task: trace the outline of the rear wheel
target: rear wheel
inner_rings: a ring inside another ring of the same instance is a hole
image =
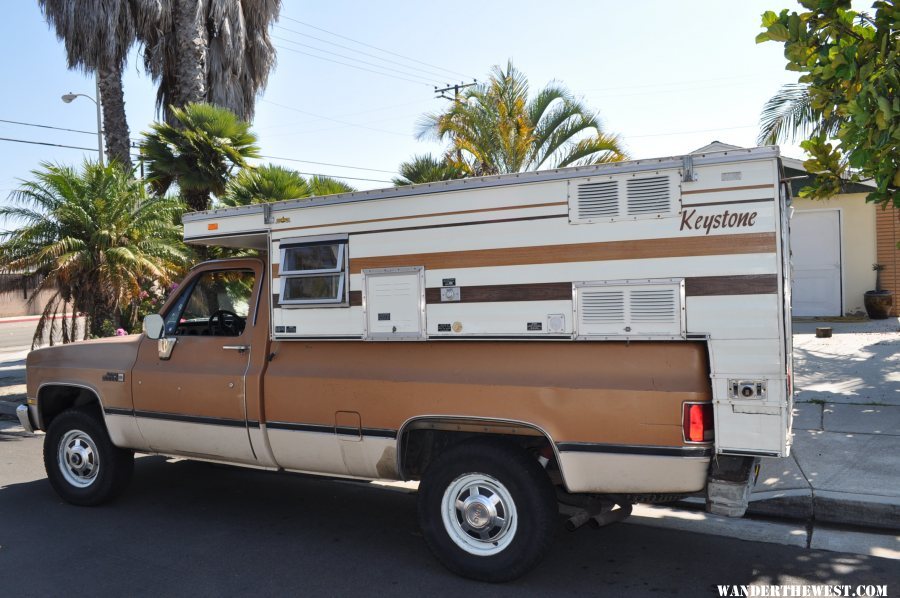
[[[425,473],[419,491],[419,519],[426,542],[437,558],[450,570],[465,577],[490,582],[502,582],[516,579],[537,565],[551,545],[557,522],[558,511],[554,491],[546,472],[524,450],[502,440],[485,439],[465,442],[446,451],[433,462]]]
[[[55,491],[67,502],[83,506],[94,506],[110,500],[122,492],[130,481],[133,470],[133,453],[113,445],[105,428],[95,415],[83,409],[71,409],[59,414],[52,422],[44,439],[44,463],[48,478]]]

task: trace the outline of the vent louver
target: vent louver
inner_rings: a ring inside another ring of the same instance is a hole
[[[684,322],[682,306],[683,282],[680,278],[653,280],[576,283],[577,335],[582,338],[617,337],[640,338],[675,338],[684,336]]]
[[[619,216],[619,200],[618,181],[605,181],[601,182],[582,184],[578,186],[577,197],[577,213],[579,219],[608,218]]]
[[[670,185],[668,176],[644,178],[627,180],[627,215],[638,215],[669,212],[671,205]]]
[[[599,181],[595,179],[582,179],[580,185],[570,181],[568,198],[570,222],[577,223],[606,222],[622,219],[636,219],[675,214],[678,195],[677,177],[669,173],[661,174],[657,172],[652,176],[639,177],[620,175]]]

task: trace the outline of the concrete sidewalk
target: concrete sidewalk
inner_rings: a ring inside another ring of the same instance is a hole
[[[800,519],[810,525],[818,523],[859,525],[882,530],[900,530],[900,320],[892,318],[884,321],[843,322],[794,322],[794,350],[795,384],[794,437],[791,457],[778,460],[764,459],[757,486],[751,498],[750,514]],[[0,415],[13,416],[16,405],[25,400],[24,359],[27,352],[0,354]],[[834,337],[826,339],[816,339],[815,326],[833,326]]]
[[[764,460],[757,486],[752,496],[749,513],[802,519],[812,522],[858,525],[886,530],[900,530],[900,323],[897,318],[878,321],[846,322],[794,322],[794,437],[791,457],[779,460]],[[816,326],[832,326],[833,337],[821,339],[815,337]]]

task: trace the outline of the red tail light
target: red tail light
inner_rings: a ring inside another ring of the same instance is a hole
[[[714,436],[713,417],[713,407],[712,403],[684,403],[683,420],[683,431],[685,442],[704,442],[713,440]]]

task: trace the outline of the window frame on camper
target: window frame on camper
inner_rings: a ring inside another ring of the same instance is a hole
[[[279,276],[281,283],[281,290],[278,300],[279,306],[288,307],[349,307],[349,235],[345,234],[304,237],[283,238],[279,243],[280,265]],[[290,261],[287,256],[292,249],[301,249],[317,246],[337,246],[337,253],[334,267],[309,269],[284,269]],[[338,276],[337,293],[332,297],[300,299],[294,299],[286,298],[289,281],[299,279],[331,278]]]

